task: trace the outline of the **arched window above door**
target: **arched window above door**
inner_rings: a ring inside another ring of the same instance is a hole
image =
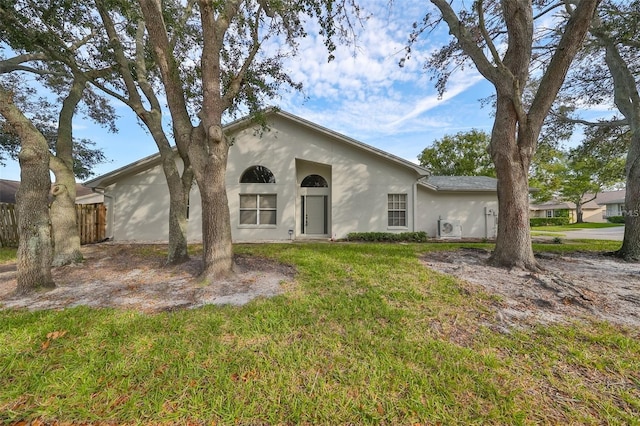
[[[327,182],[322,176],[315,174],[314,174],[306,176],[301,183],[301,187],[313,187],[317,188],[322,187],[328,187],[328,183]]]
[[[272,172],[266,167],[260,165],[256,165],[248,168],[242,174],[240,179],[240,183],[276,183],[276,179]]]

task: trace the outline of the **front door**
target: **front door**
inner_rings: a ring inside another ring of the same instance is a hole
[[[303,215],[302,219],[303,225],[303,234],[312,235],[325,235],[328,233],[327,224],[327,207],[328,197],[324,195],[307,195],[302,197],[303,207],[302,211]]]

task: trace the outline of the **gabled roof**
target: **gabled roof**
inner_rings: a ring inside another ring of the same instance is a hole
[[[492,177],[482,176],[429,176],[420,180],[419,183],[423,186],[436,191],[453,192],[497,192],[497,179]]]
[[[404,159],[329,129],[287,112],[275,108],[271,108],[265,111],[265,116],[277,116],[299,124],[316,132],[324,134],[330,137],[354,148],[374,154],[394,163],[413,170],[419,176],[427,176],[429,173],[428,169]],[[85,182],[84,185],[94,188],[103,188],[117,181],[121,176],[138,173],[160,163],[160,154],[157,153],[139,160]],[[246,117],[225,125],[224,129],[226,133],[233,133],[256,123],[250,117]]]
[[[269,114],[275,114],[310,128],[320,133],[325,134],[357,148],[381,156],[398,164],[412,169],[420,175],[425,176],[430,174],[429,170],[419,165],[385,151],[359,141],[337,132],[282,110],[276,109],[270,109]],[[229,128],[231,129],[234,123],[230,123]],[[246,120],[250,122],[250,119],[243,119]]]

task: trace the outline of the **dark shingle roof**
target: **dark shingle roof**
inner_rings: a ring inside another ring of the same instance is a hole
[[[20,181],[16,181],[10,180],[0,179],[0,202],[3,203],[15,204],[15,195],[20,185]],[[94,193],[91,189],[80,184],[76,184],[76,189],[77,197]]]

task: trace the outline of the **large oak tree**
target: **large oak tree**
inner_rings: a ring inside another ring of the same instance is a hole
[[[560,1],[533,1],[528,0],[474,1],[472,10],[462,7],[457,12],[447,0],[431,0],[454,39],[449,45],[435,53],[429,65],[440,73],[438,87],[443,91],[451,68],[469,59],[481,74],[495,87],[495,119],[491,135],[490,152],[497,172],[499,209],[497,242],[491,261],[495,265],[535,270],[539,267],[533,255],[529,225],[528,173],[544,120],[564,80],[571,63],[582,44],[600,0]],[[536,56],[534,50],[540,41],[545,41],[534,24],[536,15],[553,10],[564,5],[564,12],[557,22],[562,31],[558,43],[548,50],[550,56],[541,72],[540,84],[530,104],[525,104],[523,93],[527,85]],[[418,27],[411,40],[415,41],[426,27]],[[435,23],[430,16],[423,20],[427,27]]]
[[[202,209],[203,281],[210,282],[233,272],[233,265],[230,217],[225,180],[230,141],[224,130],[224,119],[237,111],[259,112],[266,100],[274,97],[282,84],[298,88],[283,68],[283,59],[297,51],[296,39],[305,35],[305,20],[310,18],[318,21],[323,30],[327,46],[332,50],[338,22],[345,12],[346,0],[295,0],[287,2],[267,0],[231,0],[219,1],[201,0],[190,2],[179,12],[197,17],[201,30],[200,46],[194,46],[201,80],[196,94],[192,92],[181,71],[180,62],[164,12],[163,5],[159,0],[139,0],[154,59],[159,69],[172,119],[173,132],[179,153],[186,153],[200,192]],[[199,107],[194,117],[191,108],[193,94],[197,97],[196,103]],[[279,47],[268,42],[277,39]],[[185,15],[181,22],[187,22],[189,16]]]
[[[52,188],[51,216],[54,244],[53,265],[59,266],[82,260],[79,231],[76,222],[75,200],[76,196],[76,177],[78,155],[74,155],[74,148],[79,146],[73,139],[73,118],[84,103],[86,114],[98,122],[107,125],[112,123],[113,111],[107,103],[88,89],[87,82],[91,78],[64,59],[80,53],[84,54],[89,37],[75,36],[82,14],[64,12],[68,10],[62,3],[7,2],[0,5],[0,18],[4,24],[0,30],[0,41],[10,47],[15,56],[0,60],[0,74],[17,73],[31,73],[39,83],[58,96],[59,105],[52,107],[52,102],[45,102],[49,108],[37,113],[46,127],[50,128],[46,118],[55,123],[55,148],[47,162],[56,179]],[[49,30],[56,27],[63,28],[62,34]]]
[[[593,105],[609,105],[612,101],[622,116],[602,119],[597,121],[588,121],[566,113],[570,108],[565,108],[563,118],[570,122],[597,128],[620,128],[619,133],[629,140],[625,167],[626,185],[625,208],[625,232],[622,246],[616,255],[627,260],[640,260],[640,68],[638,53],[640,46],[640,1],[618,1],[610,0],[604,2],[590,29],[591,39],[582,55],[580,66],[576,68],[565,88],[569,102]],[[616,143],[625,142],[622,137]],[[611,143],[605,139],[602,143]]]

